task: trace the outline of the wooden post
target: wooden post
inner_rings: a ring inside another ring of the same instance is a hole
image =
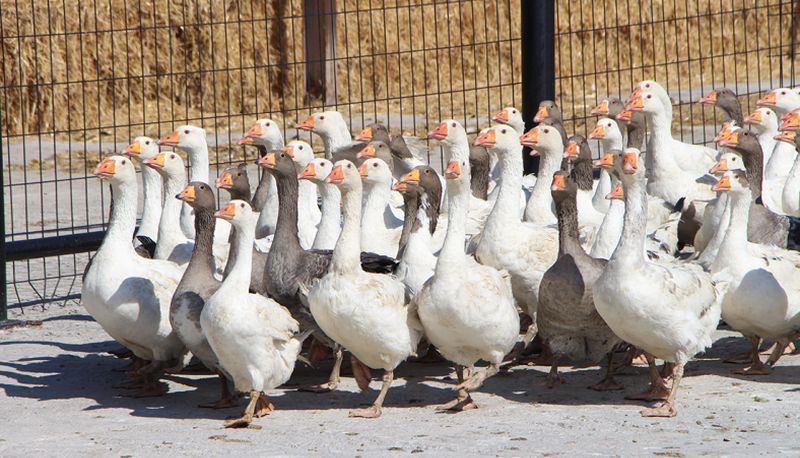
[[[335,15],[336,11],[335,0],[304,0],[303,8],[305,53],[306,63],[306,91],[309,98],[321,98],[326,106],[336,104],[335,95],[335,62],[331,59],[335,58]]]

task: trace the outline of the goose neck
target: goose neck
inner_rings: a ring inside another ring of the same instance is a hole
[[[161,177],[157,171],[147,166],[143,166],[141,171],[143,184],[143,207],[140,231],[141,235],[157,236],[158,225],[164,201],[163,196],[163,187]]]
[[[255,238],[255,221],[245,223],[240,227],[234,227],[233,230],[237,232],[234,245],[231,249],[235,251],[235,256],[232,267],[223,281],[220,290],[226,291],[231,291],[235,294],[240,294],[248,291],[251,280],[253,249],[253,245]]]
[[[346,126],[341,126],[331,132],[320,135],[323,141],[326,159],[333,160],[333,153],[339,149],[352,143],[351,135]]]
[[[357,272],[361,270],[360,261],[361,213],[362,213],[361,207],[362,191],[359,186],[342,193],[342,203],[343,223],[341,232],[332,256],[331,265],[331,271],[341,274],[352,273]]]
[[[190,260],[181,283],[183,283],[184,279],[191,278],[195,281],[211,282],[215,281],[214,276],[213,240],[216,222],[216,218],[213,215],[213,211],[208,208],[201,207],[195,209],[194,227],[196,235],[193,253]]]
[[[466,228],[466,223],[470,192],[468,183],[457,180],[448,180],[447,188],[448,200],[448,212],[449,218],[447,230],[445,238],[439,257],[436,268],[436,275],[444,274],[448,270],[463,264]]]
[[[293,175],[276,178],[276,182],[278,193],[278,214],[273,243],[273,247],[283,247],[287,249],[300,249],[298,230],[298,198],[299,192],[298,179]]]
[[[499,159],[501,178],[496,201],[492,213],[496,215],[493,219],[499,217],[505,219],[509,217],[518,218],[519,209],[520,191],[522,185],[523,167],[521,145],[518,151],[505,152],[499,155]]]
[[[629,266],[639,266],[644,264],[644,247],[647,217],[647,197],[644,184],[640,177],[628,176],[623,180],[625,209],[623,220],[623,228],[620,240],[612,256],[612,261]]]
[[[131,241],[135,230],[137,205],[137,187],[135,182],[130,183],[114,183],[111,185],[112,191],[112,205],[107,232],[99,249],[97,254],[102,255],[107,253],[111,255],[119,255],[119,250],[126,250],[130,255],[134,254]]]
[[[569,254],[574,256],[585,255],[585,253],[579,242],[578,216],[576,199],[575,195],[563,200],[556,205],[558,221],[559,237],[559,256]]]
[[[731,193],[728,198],[729,212],[730,214],[728,227],[723,240],[720,246],[717,257],[721,263],[727,260],[735,259],[742,249],[747,246],[747,229],[750,209],[751,207],[751,191],[739,193]]]
[[[201,181],[209,184],[209,154],[207,142],[202,142],[200,145],[185,149],[189,160],[189,179],[192,181]]]
[[[371,183],[365,185],[366,194],[364,197],[363,208],[362,210],[364,217],[365,228],[371,228],[384,225],[383,216],[391,199],[391,188],[389,184],[385,183]]]
[[[166,259],[170,253],[161,251],[166,250],[171,251],[174,247],[174,243],[178,243],[178,239],[184,238],[180,230],[180,218],[183,202],[174,197],[181,192],[185,185],[185,176],[165,174],[164,177],[164,204],[158,230],[157,259]]]
[[[548,151],[540,153],[542,157],[537,175],[537,180],[533,187],[526,209],[526,220],[536,223],[547,223],[551,222],[552,218],[551,206],[552,200],[550,193],[550,184],[553,174],[560,169],[561,157],[560,152]]]

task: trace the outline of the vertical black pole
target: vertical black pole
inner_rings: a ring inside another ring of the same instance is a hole
[[[555,15],[554,0],[521,0],[521,43],[522,53],[521,57],[522,71],[522,110],[527,130],[534,126],[533,119],[541,101],[555,99]],[[539,157],[530,157],[527,147],[524,152],[524,169],[526,174],[538,172]]]
[[[3,165],[3,151],[2,138],[0,135],[0,207],[2,207],[2,211],[0,215],[0,284],[3,287],[0,291],[0,322],[8,320],[7,309],[7,291],[8,289],[6,275],[6,259],[5,214],[4,172]],[[0,110],[0,125],[2,125],[2,110]]]

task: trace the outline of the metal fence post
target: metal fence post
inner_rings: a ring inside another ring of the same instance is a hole
[[[526,130],[534,126],[533,119],[539,104],[543,100],[555,100],[555,15],[554,0],[521,0],[521,46],[522,82],[522,110],[526,125]],[[524,169],[526,174],[536,172],[538,168],[539,157],[530,157],[527,147],[524,152]]]
[[[2,272],[0,272],[0,278],[2,286],[0,293],[0,322],[8,320],[7,307],[7,296],[6,259],[5,209],[4,175],[3,160],[3,149],[2,136],[0,136],[0,207],[2,207],[2,214],[0,214],[0,261],[2,268]],[[0,125],[2,125],[2,110],[0,110]]]

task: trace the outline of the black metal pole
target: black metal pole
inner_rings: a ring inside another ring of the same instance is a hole
[[[534,126],[533,118],[542,100],[555,100],[555,9],[554,0],[521,0],[521,20],[522,108],[527,130]],[[526,174],[538,172],[539,157],[530,157],[527,147],[524,152],[524,169]]]
[[[7,292],[8,290],[6,274],[6,250],[5,217],[5,203],[4,182],[3,151],[2,138],[0,135],[0,207],[2,207],[2,213],[0,216],[0,261],[2,268],[0,275],[0,284],[2,284],[2,289],[0,292],[0,322],[8,320],[7,307]],[[0,110],[0,125],[2,125],[2,110]]]

